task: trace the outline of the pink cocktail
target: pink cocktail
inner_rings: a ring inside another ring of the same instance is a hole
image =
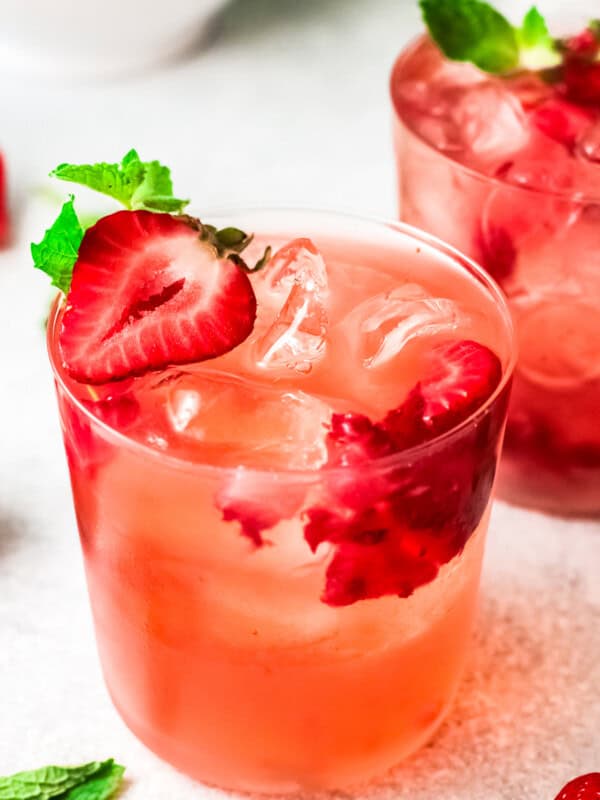
[[[267,791],[317,790],[355,783],[385,770],[428,740],[448,711],[464,664],[475,607],[492,489],[504,424],[514,352],[510,319],[499,291],[474,265],[436,241],[403,226],[310,212],[249,212],[225,220],[257,232],[248,260],[270,243],[278,252],[262,271],[250,276],[258,302],[258,320],[248,340],[222,357],[94,386],[78,383],[67,376],[56,347],[65,305],[58,302],[49,326],[49,340],[100,657],[110,694],[127,725],[156,753],[199,780],[235,789]]]
[[[420,39],[401,55],[393,69],[391,87],[395,116],[395,144],[399,175],[399,197],[402,218],[446,240],[479,261],[500,284],[509,301],[519,340],[520,358],[516,372],[499,483],[499,495],[515,502],[561,513],[597,513],[600,509],[600,181],[600,104],[589,102],[592,81],[576,83],[577,74],[570,75],[569,100],[564,85],[555,85],[540,73],[522,71],[508,77],[489,76],[472,65],[448,61],[428,38]]]

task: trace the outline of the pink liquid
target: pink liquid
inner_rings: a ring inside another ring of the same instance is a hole
[[[398,59],[392,77],[401,218],[447,240],[477,260],[498,280],[508,299],[519,337],[520,360],[516,371],[498,493],[511,501],[561,513],[595,514],[600,510],[600,324],[600,113],[565,102],[533,73],[508,79],[490,78],[469,65],[446,61],[428,40],[423,39]]]
[[[299,214],[291,217],[265,213],[256,219],[228,221],[273,232],[259,237],[257,252],[267,240],[278,246],[298,232],[312,237],[324,256],[323,273],[313,259],[309,279],[301,282],[302,296],[285,300],[296,284],[277,285],[273,275],[253,276],[261,310],[252,338],[231,353],[213,361],[102,387],[79,386],[68,380],[55,361],[57,314],[50,332],[50,351],[57,370],[58,394],[100,656],[109,691],[126,724],[155,752],[198,780],[231,788],[262,791],[316,790],[356,783],[385,770],[428,740],[450,707],[465,659],[476,602],[491,487],[487,485],[480,514],[464,548],[440,568],[438,575],[407,597],[387,596],[336,606],[322,601],[333,546],[326,542],[312,552],[304,536],[307,511],[319,501],[327,481],[325,437],[333,412],[361,411],[377,418],[399,403],[419,378],[426,352],[440,342],[468,337],[492,347],[509,373],[512,343],[506,315],[498,296],[456,259],[390,226],[325,215]],[[453,466],[451,458],[474,458],[476,470],[494,474],[506,405],[506,384],[486,410],[457,432],[380,467],[364,464],[366,482],[390,478],[399,467],[417,469],[431,459]],[[256,513],[275,513],[275,523],[262,534],[269,543],[257,547],[223,511],[231,495],[249,502]],[[76,396],[110,427],[104,427],[74,403]],[[276,314],[293,306],[303,319],[284,320]],[[390,319],[391,295],[399,303]]]

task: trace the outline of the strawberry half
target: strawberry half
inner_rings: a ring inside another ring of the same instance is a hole
[[[600,773],[596,772],[580,776],[571,781],[560,791],[555,800],[600,800]]]
[[[243,342],[252,331],[256,314],[256,299],[248,277],[241,267],[228,258],[219,258],[214,248],[200,238],[199,232],[189,221],[166,214],[143,211],[121,211],[103,218],[86,232],[80,247],[59,338],[59,344],[66,371],[76,380],[94,384],[138,374],[170,365],[201,361],[222,355]]]

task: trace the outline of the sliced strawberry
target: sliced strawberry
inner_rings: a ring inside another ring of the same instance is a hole
[[[600,772],[586,774],[578,777],[571,781],[560,791],[554,800],[600,800]]]
[[[256,312],[256,299],[247,274],[229,258],[218,258],[213,248],[199,238],[198,231],[186,222],[170,215],[141,211],[122,211],[103,218],[86,232],[79,251],[59,338],[59,344],[66,369],[74,379],[91,383],[100,383],[162,367],[214,358],[229,351],[245,340],[253,328]]]
[[[427,354],[425,371],[422,379],[409,395],[405,403],[386,417],[382,423],[385,430],[389,432],[399,448],[404,448],[430,439],[447,431],[467,418],[492,394],[500,381],[502,370],[498,357],[487,347],[470,339],[438,345]],[[402,426],[398,426],[398,418],[402,418]],[[418,430],[418,436],[415,442],[415,434]]]
[[[532,123],[545,135],[572,150],[583,133],[592,122],[594,118],[589,111],[567,101],[556,98],[545,102],[535,108],[530,115]]]
[[[305,537],[313,552],[324,541],[336,546],[327,571],[323,601],[335,607],[389,594],[407,597],[419,586],[433,579],[441,567],[460,552],[479,523],[489,501],[496,468],[496,451],[506,402],[497,402],[478,423],[444,444],[435,445],[405,465],[381,467],[381,458],[428,441],[464,421],[494,393],[502,374],[499,360],[491,350],[475,342],[464,341],[441,345],[431,350],[423,380],[410,391],[403,404],[387,414],[380,424],[358,414],[334,415],[328,439],[328,466],[341,467],[325,478],[328,489],[327,502],[306,511]]]
[[[8,208],[7,191],[6,176],[4,160],[0,154],[0,247],[8,244],[10,233],[10,224]]]
[[[389,595],[408,596],[419,586],[434,579],[441,567],[459,553],[479,523],[489,501],[497,459],[497,447],[506,409],[506,391],[476,424],[400,464],[394,463],[393,454],[426,442],[464,421],[493,394],[501,378],[500,360],[490,349],[471,340],[440,344],[429,352],[422,380],[409,392],[404,402],[378,423],[359,413],[333,414],[326,440],[328,459],[322,479],[323,492],[321,502],[305,510],[304,538],[314,552],[324,541],[334,545],[334,554],[328,566],[322,601],[333,606],[347,605],[363,599]],[[240,474],[217,494],[216,503],[226,520],[238,520],[242,533],[258,546],[264,544],[263,532],[299,512],[305,502],[305,489],[297,498],[289,488],[283,491],[267,477],[255,486],[256,476]]]
[[[284,482],[280,485],[272,475],[241,468],[233,472],[217,493],[215,499],[216,506],[222,513],[223,521],[239,521],[241,533],[257,546],[265,544],[263,532],[277,525],[281,520],[293,518],[299,511],[305,498],[307,488],[300,483],[292,484]]]

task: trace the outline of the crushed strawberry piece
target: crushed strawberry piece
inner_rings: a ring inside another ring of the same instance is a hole
[[[441,566],[459,554],[476,528],[488,504],[496,467],[496,447],[506,405],[498,403],[485,414],[478,423],[446,442],[440,442],[401,465],[386,462],[386,458],[429,441],[456,426],[474,412],[493,394],[501,378],[500,360],[488,348],[468,340],[437,345],[428,354],[422,379],[408,394],[404,402],[377,423],[361,413],[333,414],[326,440],[328,458],[323,477],[323,501],[305,510],[304,536],[313,553],[325,541],[335,547],[328,566],[322,600],[333,606],[343,606],[365,599],[391,595],[406,597],[420,586],[434,579]],[[244,488],[228,487],[217,494],[216,502],[225,519],[240,522],[241,532],[257,546],[264,544],[263,532],[286,518],[293,518],[304,505],[305,496],[294,497],[288,488],[249,485]]]
[[[556,98],[545,102],[535,108],[530,115],[531,120],[535,127],[547,136],[563,145],[568,149],[572,150],[583,133],[592,122],[594,118],[590,111],[567,101]]]
[[[564,91],[569,100],[583,105],[600,106],[600,62],[589,62],[577,59],[569,59],[565,62],[563,74]]]
[[[566,784],[556,797],[555,800],[600,800],[600,771],[583,775],[578,777]]]

